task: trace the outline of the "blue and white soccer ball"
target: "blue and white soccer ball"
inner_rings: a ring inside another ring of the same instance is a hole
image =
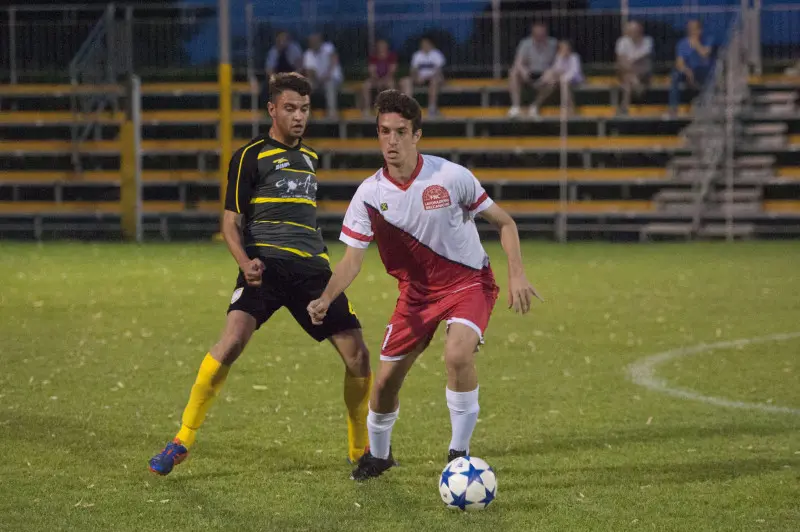
[[[493,470],[483,459],[468,456],[458,458],[449,463],[442,472],[439,483],[439,489],[442,499],[448,508],[464,510],[481,510],[488,506],[495,498],[497,493],[497,480]]]

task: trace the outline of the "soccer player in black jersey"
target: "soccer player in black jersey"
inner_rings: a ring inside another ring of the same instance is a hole
[[[363,340],[359,322],[344,293],[334,301],[321,325],[313,325],[306,308],[310,302],[320,297],[331,275],[328,256],[321,236],[316,227],[316,202],[318,155],[301,141],[310,112],[310,85],[307,79],[297,74],[276,74],[270,79],[268,110],[273,122],[268,136],[255,138],[237,151],[230,161],[222,234],[240,270],[229,308],[225,328],[218,343],[213,346],[202,362],[183,415],[181,428],[173,440],[148,463],[152,471],[164,476],[185,459],[210,406],[224,384],[231,365],[243,351],[252,334],[279,309],[285,306],[304,330],[317,341],[330,340],[345,362],[344,394],[348,413],[348,457],[353,462],[358,461],[368,443],[366,420],[372,378],[368,351]]]

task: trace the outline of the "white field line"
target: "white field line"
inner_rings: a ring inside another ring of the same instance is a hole
[[[766,336],[705,344],[676,349],[651,355],[638,360],[627,367],[628,373],[633,382],[648,389],[661,392],[676,397],[692,400],[723,407],[745,409],[773,413],[780,413],[800,416],[800,409],[767,404],[738,401],[704,395],[694,391],[672,387],[665,381],[656,377],[655,372],[656,367],[670,360],[702,353],[717,349],[725,349],[771,342],[780,342],[800,338],[800,332],[776,334]]]

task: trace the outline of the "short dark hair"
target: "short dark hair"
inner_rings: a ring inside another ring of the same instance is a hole
[[[421,129],[422,121],[422,112],[419,103],[413,98],[397,90],[383,90],[376,98],[375,106],[379,120],[380,115],[390,113],[397,113],[405,119],[410,120],[412,124],[412,133]]]
[[[293,91],[302,96],[308,96],[311,92],[311,85],[307,78],[297,73],[292,72],[290,73],[280,73],[272,75],[269,80],[269,101],[274,104],[282,93],[286,91]]]

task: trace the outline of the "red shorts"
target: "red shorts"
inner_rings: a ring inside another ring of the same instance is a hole
[[[420,302],[409,300],[402,292],[395,310],[387,326],[380,354],[381,360],[400,360],[418,347],[427,347],[435,333],[440,322],[445,321],[448,326],[452,323],[461,323],[475,330],[483,344],[483,334],[487,327],[498,293],[497,286],[493,284],[476,283],[454,291],[436,301]]]

